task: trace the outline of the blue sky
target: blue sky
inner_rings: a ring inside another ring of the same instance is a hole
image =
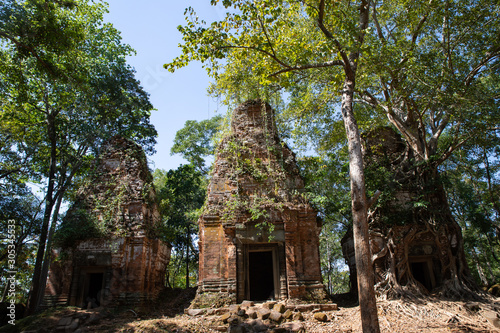
[[[156,149],[157,153],[150,158],[152,168],[175,169],[181,164],[186,163],[179,155],[170,156],[170,151],[176,131],[182,128],[187,120],[204,120],[224,111],[224,107],[208,96],[206,91],[210,80],[200,63],[194,63],[173,73],[166,71],[162,66],[180,54],[181,35],[176,27],[185,23],[184,14],[185,9],[190,6],[195,9],[199,17],[209,22],[223,18],[224,12],[224,6],[210,6],[210,0],[173,1],[161,0],[108,0],[109,12],[104,19],[112,23],[122,34],[123,42],[129,44],[137,51],[137,55],[127,60],[137,71],[136,76],[140,81],[145,90],[150,94],[150,99],[157,111],[152,114],[151,120],[158,132]]]

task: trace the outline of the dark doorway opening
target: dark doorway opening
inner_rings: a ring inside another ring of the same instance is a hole
[[[433,280],[431,275],[432,273],[429,268],[429,265],[427,261],[423,261],[425,262],[411,262],[411,270],[414,278],[419,282],[430,292],[433,288]]]
[[[86,306],[92,308],[100,306],[101,296],[102,291],[104,274],[102,273],[89,273],[87,279],[88,277],[88,291],[85,297],[85,302]]]
[[[255,301],[262,301],[270,299],[274,299],[275,292],[274,283],[274,278],[273,255],[272,251],[261,251],[257,252],[249,252],[249,272],[248,270],[250,300]]]

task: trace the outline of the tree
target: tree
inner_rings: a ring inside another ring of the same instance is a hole
[[[356,84],[358,64],[369,22],[371,2],[362,0],[353,4],[343,1],[332,3],[321,0],[309,3],[305,2],[260,0],[256,1],[237,1],[223,0],[224,7],[234,6],[238,13],[228,13],[224,21],[212,23],[208,28],[199,25],[199,21],[191,8],[187,11],[193,19],[188,19],[187,26],[178,28],[183,35],[182,55],[165,67],[172,70],[185,65],[191,60],[212,61],[216,67],[212,69],[218,70],[218,59],[228,57],[230,62],[234,61],[239,64],[249,57],[258,57],[257,66],[253,67],[262,83],[268,83],[272,79],[279,80],[281,74],[285,77],[284,85],[289,84],[292,72],[300,72],[315,68],[338,68],[335,74],[330,77],[330,81],[334,81],[340,91],[341,107],[349,149],[352,210],[358,274],[359,298],[361,309],[363,332],[378,332],[379,328],[373,281],[373,270],[369,245],[367,213],[370,201],[366,198],[360,135],[354,114],[353,101]],[[306,26],[314,26],[306,32],[318,39],[310,43],[303,31],[298,35],[293,35],[294,30]],[[211,0],[212,5],[219,1]]]
[[[184,127],[177,132],[174,140],[174,144],[171,149],[171,154],[175,153],[180,154],[200,171],[205,174],[208,174],[208,169],[205,164],[205,157],[213,156],[215,149],[213,141],[215,136],[220,129],[223,120],[222,116],[218,115],[209,119],[200,121],[190,120],[186,121]]]
[[[36,310],[43,295],[44,281],[42,266],[51,221],[54,229],[65,192],[70,188],[72,182],[89,164],[91,153],[96,151],[102,142],[109,137],[117,134],[134,139],[151,150],[156,132],[149,122],[151,107],[147,95],[134,77],[134,71],[126,64],[125,57],[133,51],[128,45],[121,44],[119,33],[112,25],[102,23],[105,6],[101,3],[88,3],[84,0],[70,2],[30,1],[22,4],[11,0],[2,8],[1,35],[7,46],[1,50],[2,85],[1,96],[2,110],[0,116],[3,123],[8,123],[12,150],[16,152],[19,160],[30,158],[30,171],[46,183],[43,219],[31,292],[27,312],[32,313]],[[51,35],[52,29],[57,30]]]
[[[21,183],[5,183],[0,185],[0,228],[1,232],[0,243],[2,246],[0,253],[0,265],[4,272],[16,271],[16,284],[17,286],[16,301],[21,302],[25,302],[27,298],[27,293],[22,292],[29,290],[31,277],[34,263],[31,259],[36,251],[41,223],[41,211],[42,201],[35,196],[27,186]],[[5,302],[9,283],[6,282],[7,275],[2,277],[2,283],[6,283],[2,289],[1,302]],[[14,235],[13,240],[10,235]]]
[[[444,183],[446,187],[452,211],[454,215],[464,232],[464,240],[468,262],[471,268],[475,268],[474,275],[478,284],[486,288],[495,283],[499,267],[499,244],[498,239],[499,231],[498,176],[498,137],[491,138],[483,137],[481,145],[464,145],[448,160],[443,164]]]
[[[173,245],[176,255],[184,259],[186,271],[185,280],[186,288],[189,288],[190,275],[189,270],[190,262],[197,262],[197,250],[193,244],[193,237],[198,231],[195,223],[198,218],[206,196],[206,181],[201,172],[197,170],[195,166],[190,165],[181,165],[177,170],[169,170],[168,172],[158,169],[153,173],[154,181],[158,196],[160,213],[162,220],[162,233],[165,240],[171,242]]]
[[[475,1],[453,1],[424,3],[415,0],[412,7],[401,6],[392,11],[385,2],[372,10],[373,28],[367,38],[369,47],[366,53],[362,82],[359,91],[360,101],[386,118],[401,134],[409,150],[408,156],[399,162],[398,170],[407,170],[406,183],[410,179],[419,190],[420,202],[426,208],[414,213],[417,219],[429,225],[436,225],[431,231],[443,227],[459,238],[458,248],[448,273],[450,277],[445,286],[446,294],[461,295],[474,287],[470,281],[459,227],[453,219],[439,173],[439,167],[458,149],[465,144],[475,142],[484,133],[495,134],[500,118],[498,103],[498,58],[500,54],[500,45],[498,39],[498,5],[489,2]]]
[[[344,259],[340,240],[347,231],[352,222],[351,207],[351,202],[349,194],[348,163],[347,151],[345,146],[340,146],[332,152],[327,152],[319,156],[309,156],[303,157],[298,160],[304,180],[307,198],[319,213],[323,223],[320,239],[320,255],[324,282],[331,294],[348,292],[350,287],[354,291],[355,285],[349,286],[350,282]],[[333,184],[326,187],[325,184]],[[357,278],[353,277],[355,283]]]

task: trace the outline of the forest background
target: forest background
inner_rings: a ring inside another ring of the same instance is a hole
[[[121,42],[118,31],[104,21],[106,6],[99,2],[73,1],[11,1],[5,1],[0,9],[1,67],[1,144],[0,167],[1,243],[8,244],[8,220],[16,220],[15,265],[18,269],[19,301],[27,301],[28,291],[38,295],[43,279],[45,248],[63,217],[64,203],[69,202],[80,181],[89,175],[91,163],[103,141],[116,133],[134,139],[152,155],[157,134],[151,115],[153,108],[148,94],[127,62],[133,48]],[[368,31],[367,67],[362,67],[354,109],[358,126],[363,134],[380,125],[390,126],[386,109],[401,107],[391,116],[403,118],[399,130],[423,132],[428,144],[423,149],[433,148],[435,154],[423,151],[423,155],[437,159],[440,178],[444,184],[454,218],[461,225],[468,264],[478,285],[491,286],[496,282],[500,269],[499,232],[498,87],[499,27],[498,2],[434,2],[394,2],[389,13],[405,18],[405,22],[390,21],[379,6],[379,21],[388,24],[385,31],[376,24]],[[331,69],[341,60],[342,52],[336,49],[335,41],[323,42],[316,35],[323,33],[307,19],[321,12],[321,0],[309,9],[269,6],[273,1],[253,1],[253,6],[245,7],[246,1],[226,1],[215,14],[221,23],[207,25],[199,20],[193,8],[186,10],[182,56],[160,59],[170,69],[182,67],[192,60],[201,60],[214,80],[208,91],[231,108],[250,97],[269,100],[276,111],[281,135],[296,153],[307,187],[307,194],[324,221],[320,250],[325,283],[332,294],[349,291],[349,280],[340,247],[340,239],[352,222],[348,148],[339,107],[338,83],[343,79]],[[172,153],[181,155],[189,163],[170,170],[155,169],[154,174],[164,225],[164,237],[175,246],[168,276],[168,285],[174,287],[195,286],[197,269],[196,222],[205,197],[211,157],[217,142],[227,130],[227,118],[218,116],[207,119],[186,122],[173,139]],[[344,7],[327,6],[327,10],[354,19],[343,22],[329,21],[348,51],[356,50],[356,6],[349,4]],[[372,196],[389,175],[382,170],[375,170],[367,176],[367,195]],[[1,246],[0,263],[4,271],[9,267],[7,247]],[[34,194],[30,183],[40,183],[41,192]],[[6,280],[2,275],[2,298],[6,296]],[[379,201],[390,200],[391,192],[384,192]],[[233,52],[238,41],[246,53]],[[231,34],[232,29],[244,29],[246,34]],[[416,118],[416,127],[407,126],[411,118]],[[167,113],[179,113],[183,103]],[[431,34],[438,25],[441,31]],[[281,45],[271,44],[271,38]]]

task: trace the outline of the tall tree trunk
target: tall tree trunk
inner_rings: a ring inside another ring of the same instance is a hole
[[[186,289],[189,288],[189,250],[191,237],[190,236],[190,227],[188,222],[187,229],[187,236],[188,238],[186,244]]]
[[[474,248],[472,248],[471,251],[473,258],[475,262],[477,271],[479,275],[481,282],[484,286],[488,286],[489,284],[489,283],[480,264],[478,255],[477,254]]]
[[[357,123],[354,117],[353,106],[353,97],[355,85],[354,77],[351,78],[347,77],[345,81],[342,96],[342,112],[346,133],[348,140],[352,206],[353,224],[353,232],[355,251],[355,257],[357,273],[358,295],[361,313],[362,326],[364,333],[373,332],[380,332],[374,286],[374,274],[369,243],[368,220],[367,221],[368,202],[366,195],[361,140]]]
[[[38,308],[41,306],[45,292],[46,283],[47,283],[48,272],[51,260],[51,251],[53,236],[55,232],[56,227],[59,214],[59,212],[63,197],[63,193],[58,193],[57,203],[54,208],[51,226],[48,235],[47,244],[42,267],[40,282],[40,291],[38,296],[36,308]]]
[[[41,278],[42,265],[45,252],[45,248],[48,232],[49,224],[54,204],[54,197],[53,197],[55,182],[57,151],[57,145],[55,116],[50,113],[47,116],[47,126],[50,143],[50,164],[48,178],[48,182],[45,208],[41,231],[32,282],[31,289],[29,294],[27,307],[26,310],[26,315],[34,314],[37,308],[41,285],[40,286]]]

